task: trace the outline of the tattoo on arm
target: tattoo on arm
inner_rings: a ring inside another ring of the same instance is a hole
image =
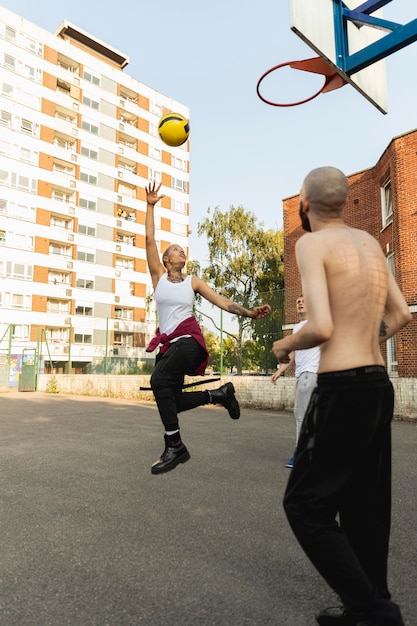
[[[387,325],[383,319],[381,322],[379,334],[380,337],[385,337],[387,334]]]
[[[228,307],[228,311],[233,314],[249,317],[248,312],[246,309],[235,303],[231,303]]]

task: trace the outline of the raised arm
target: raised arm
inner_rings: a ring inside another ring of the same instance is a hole
[[[152,280],[153,287],[156,288],[160,277],[165,272],[165,268],[161,262],[159,252],[156,243],[155,234],[154,208],[156,203],[164,197],[163,194],[158,195],[162,182],[157,187],[155,182],[151,182],[146,188],[145,186],[147,205],[145,222],[146,244],[146,252],[147,262]]]

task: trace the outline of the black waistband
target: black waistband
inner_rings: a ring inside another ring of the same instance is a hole
[[[344,379],[355,378],[365,376],[368,374],[372,374],[376,373],[381,374],[386,374],[386,370],[384,366],[380,365],[370,365],[350,369],[331,372],[318,373],[318,382],[324,381],[332,379]]]

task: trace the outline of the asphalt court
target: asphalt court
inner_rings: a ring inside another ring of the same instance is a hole
[[[243,409],[240,420],[232,421],[223,407],[203,407],[180,415],[182,436],[191,454],[190,461],[167,474],[153,477],[149,467],[163,450],[163,429],[154,403],[33,392],[0,394],[1,420],[1,511],[0,626],[163,626],[228,626],[263,625],[314,626],[314,611],[337,604],[337,599],[310,565],[292,535],[281,506],[289,470],[283,464],[293,453],[295,426],[293,414]],[[393,425],[393,521],[389,577],[393,598],[401,604],[407,626],[417,625],[417,539],[416,535],[417,503],[417,423],[395,421]]]

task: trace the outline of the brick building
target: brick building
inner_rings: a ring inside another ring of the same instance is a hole
[[[155,314],[147,304],[152,287],[145,256],[145,186],[150,179],[163,182],[165,195],[156,212],[156,237],[161,251],[175,240],[187,250],[189,214],[189,141],[178,148],[171,148],[162,143],[157,132],[159,117],[173,109],[189,118],[189,108],[128,75],[125,70],[129,60],[127,56],[68,22],[63,22],[53,35],[0,6],[0,350],[18,365],[26,349],[40,349],[41,365],[60,373],[91,371],[93,364],[106,368],[110,359],[128,359],[130,366],[146,363],[145,345],[155,330]]]
[[[379,241],[390,268],[394,274],[413,315],[413,320],[409,325],[388,341],[384,350],[384,355],[390,375],[408,378],[417,376],[417,129],[392,139],[374,167],[348,175],[350,189],[344,213],[345,221],[350,225],[367,231]],[[303,234],[298,213],[299,196],[297,195],[283,200],[284,225],[285,282],[286,290],[285,315],[286,324],[283,331],[289,332],[296,321],[295,301],[301,292],[301,283],[295,259],[295,242]]]

